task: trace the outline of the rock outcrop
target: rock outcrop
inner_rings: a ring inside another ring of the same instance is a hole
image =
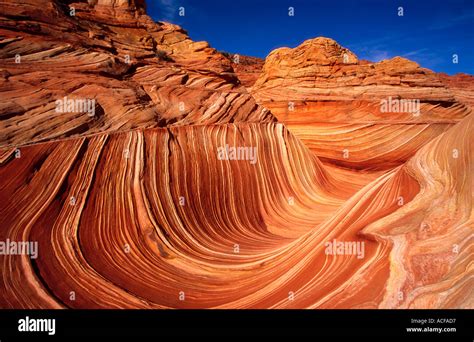
[[[354,54],[331,39],[321,37],[306,41],[296,48],[281,48],[274,51],[267,57],[261,74],[251,91],[259,103],[269,109],[319,157],[341,166],[363,169],[387,169],[407,161],[422,145],[471,113],[471,108],[457,98],[436,73],[420,67],[417,63],[398,57],[376,63],[360,62]]]
[[[438,76],[442,82],[446,85],[453,94],[456,100],[460,102],[468,105],[472,108],[474,108],[474,76],[466,74],[460,73],[451,76],[444,73],[439,73]]]
[[[5,1],[0,2],[3,19],[0,24],[0,147],[18,147],[27,144],[61,138],[150,127],[160,127],[185,124],[206,124],[244,121],[257,122],[275,120],[269,112],[256,104],[233,72],[230,61],[204,42],[193,42],[180,27],[166,23],[155,23],[143,13],[143,1],[98,1],[95,5],[84,2],[72,2],[67,5],[58,1],[27,0],[27,2]],[[94,108],[93,113],[82,110],[58,110],[57,101],[66,100],[90,101]]]
[[[235,54],[230,56],[231,60],[231,64],[237,76],[242,84],[247,88],[249,88],[253,86],[259,77],[265,61],[259,58]]]
[[[397,57],[376,63],[360,63],[355,55],[347,49],[342,47],[332,39],[320,37],[304,42],[294,49],[282,48],[272,51],[266,59],[261,75],[253,87],[253,93],[263,101],[271,98],[316,101],[343,101],[383,99],[390,95],[407,99],[419,99],[423,102],[454,102],[453,95],[446,91],[446,87],[438,78],[437,74],[427,69],[423,69],[416,63],[401,57]],[[411,115],[398,115],[400,119]]]
[[[410,61],[398,58],[378,63],[362,62],[352,53],[331,40],[318,38],[295,49],[280,49],[269,55],[258,79],[253,85],[260,61],[245,57],[237,63],[202,42],[193,42],[182,28],[168,23],[154,23],[145,13],[144,1],[0,1],[0,245],[0,308],[465,308],[473,308],[473,225],[474,117],[464,100],[472,98],[471,87],[455,85]],[[380,113],[380,102],[387,97],[420,99],[422,110],[418,113]],[[7,248],[13,241],[37,247],[18,253]],[[64,99],[93,99],[78,110]],[[260,104],[248,93],[249,87]]]

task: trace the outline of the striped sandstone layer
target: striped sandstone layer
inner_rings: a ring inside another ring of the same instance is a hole
[[[360,62],[354,54],[331,39],[320,37],[306,41],[294,49],[286,48],[275,49],[267,58],[261,74],[251,90],[258,103],[266,107],[314,152],[320,158],[340,166],[359,169],[388,169],[405,163],[426,142],[442,133],[471,113],[471,109],[467,103],[460,102],[452,90],[441,81],[439,75],[427,69],[422,68],[416,63],[400,57],[375,63],[365,61]],[[419,112],[398,109],[394,106],[384,108],[381,103],[400,99],[419,102]]]
[[[473,114],[435,78],[426,85],[427,71],[420,71],[412,82],[424,84],[433,100],[422,104],[433,115],[428,123],[404,114],[391,116],[378,133],[369,127],[358,137],[367,120],[382,123],[369,100],[349,100],[350,95],[361,96],[357,84],[345,84],[332,100],[312,102],[314,79],[303,77],[308,86],[289,86],[288,94],[308,93],[309,110],[296,106],[297,120],[308,120],[306,133],[322,136],[313,143],[296,131],[291,121],[277,122],[270,111],[257,104],[244,87],[253,82],[252,78],[240,83],[235,73],[253,71],[234,67],[229,59],[203,43],[193,43],[182,29],[172,24],[151,22],[142,1],[111,1],[69,2],[28,0],[23,2],[1,1],[0,147],[0,240],[38,242],[38,256],[0,254],[0,308],[474,308],[472,195],[473,191]],[[326,51],[317,46],[300,61],[303,73],[317,69],[329,73],[325,81],[318,80],[319,87],[330,87],[337,63],[335,56],[347,53],[346,62],[360,71],[354,54],[327,41]],[[80,97],[94,96],[98,103],[97,116],[54,112],[54,99],[73,95]],[[260,87],[265,106],[286,101],[286,92],[264,86],[273,80],[262,74],[253,89]],[[253,148],[255,160],[220,158],[221,147]],[[335,241],[363,246],[360,254],[328,252],[327,244]],[[407,91],[406,69],[420,69],[400,59],[386,70],[403,74],[404,82],[395,89]],[[357,137],[360,148],[351,148],[343,169],[338,161],[339,148]],[[391,85],[374,83],[370,91],[385,96]],[[275,74],[288,67],[283,54]],[[385,146],[393,139],[392,150],[384,160]],[[407,147],[399,142],[412,134]],[[419,125],[428,125],[423,132],[416,131]],[[277,116],[282,119],[279,106],[274,107]],[[16,54],[21,55],[21,63],[15,63]],[[73,7],[77,16],[67,15]],[[392,62],[377,64],[382,69]]]
[[[125,1],[100,1],[95,5],[84,2],[70,2],[31,0],[21,2],[4,0],[0,4],[0,147],[17,147],[27,144],[67,137],[75,137],[107,132],[125,131],[139,128],[236,122],[265,122],[275,120],[268,110],[258,106],[238,80],[228,60],[205,42],[193,42],[180,27],[166,23],[156,23],[143,13],[143,9]],[[65,98],[72,99],[90,99],[95,101],[95,116],[82,111],[58,112],[56,102]],[[73,8],[76,15],[70,16]]]
[[[7,157],[0,169],[2,199],[0,203],[1,239],[39,241],[39,258],[31,261],[27,256],[2,256],[0,307],[53,308],[57,307],[90,308],[316,308],[473,307],[472,226],[473,123],[471,116],[425,146],[408,163],[369,181],[330,171],[280,124],[237,124],[154,129],[41,144],[23,148],[21,158]],[[226,143],[258,147],[258,162],[254,164],[240,160],[218,160],[217,149]],[[364,256],[326,254],[326,243],[335,240],[365,243]],[[71,290],[75,293],[75,300],[70,300]]]

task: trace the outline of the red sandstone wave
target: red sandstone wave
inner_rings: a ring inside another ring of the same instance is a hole
[[[329,39],[309,40],[296,49],[279,49],[269,55],[257,80],[258,62],[244,57],[242,67],[202,42],[193,42],[179,26],[153,22],[144,13],[143,1],[66,2],[29,0],[22,3],[1,0],[0,47],[0,241],[38,241],[38,258],[15,254],[0,255],[0,308],[473,308],[473,152],[473,120],[470,89],[401,58],[374,64],[358,62],[356,55]],[[65,96],[96,99],[96,115],[91,117],[82,113],[56,113],[54,103]],[[421,100],[421,113],[381,113],[380,101],[389,97]],[[76,9],[78,21],[66,15],[72,6]]]

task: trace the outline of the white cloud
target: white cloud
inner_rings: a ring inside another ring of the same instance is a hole
[[[163,20],[168,21],[174,21],[178,8],[178,6],[174,0],[158,0],[158,5],[160,12],[161,10],[160,16]]]
[[[368,55],[367,59],[374,62],[378,62],[383,60],[391,58],[388,51],[385,51],[375,50],[370,52],[366,55]]]

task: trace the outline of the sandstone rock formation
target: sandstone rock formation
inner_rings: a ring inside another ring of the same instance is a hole
[[[251,91],[259,103],[269,109],[319,157],[342,166],[365,169],[375,168],[384,169],[399,165],[407,160],[427,141],[445,131],[471,113],[471,108],[457,98],[436,73],[422,68],[416,63],[400,57],[375,63],[366,62],[360,63],[355,55],[331,39],[322,37],[306,41],[295,49],[283,48],[275,50],[267,57],[261,74]],[[407,105],[390,106],[383,107],[382,103],[399,103],[404,100]],[[411,110],[419,105],[418,111]]]
[[[38,242],[37,259],[24,254],[0,253],[0,308],[473,308],[473,221],[474,121],[468,102],[473,96],[468,87],[419,67],[416,63],[398,58],[378,63],[358,62],[356,55],[329,39],[317,38],[295,49],[280,49],[269,55],[257,81],[252,85],[260,62],[244,57],[239,64],[201,42],[193,42],[179,26],[153,22],[146,15],[143,1],[0,1],[0,243],[8,241]],[[379,112],[381,100],[388,96],[421,99],[421,115]],[[64,97],[97,99],[96,115],[55,112],[55,101]],[[236,148],[241,158],[221,155],[222,148]],[[260,104],[246,90],[248,86]]]
[[[26,2],[0,1],[1,13],[5,13],[0,28],[0,131],[0,147],[17,147],[26,144],[60,138],[150,127],[162,127],[172,125],[246,121],[257,122],[274,120],[267,110],[258,106],[243,86],[239,85],[229,61],[205,42],[193,42],[180,27],[165,23],[155,23],[147,16],[140,13],[144,2],[100,1],[94,6],[84,2],[71,2],[67,6],[58,1],[45,1],[31,0]],[[84,112],[57,112],[56,101],[67,97],[71,99],[95,99],[95,115],[91,116]],[[76,11],[74,16],[70,15],[72,7]]]
[[[468,105],[474,108],[474,76],[466,74],[461,73],[451,76],[443,73],[439,73],[438,76],[443,83],[448,87],[458,101]]]
[[[259,58],[235,54],[230,56],[231,60],[231,64],[237,76],[242,84],[247,88],[252,87],[260,75],[265,61]]]

